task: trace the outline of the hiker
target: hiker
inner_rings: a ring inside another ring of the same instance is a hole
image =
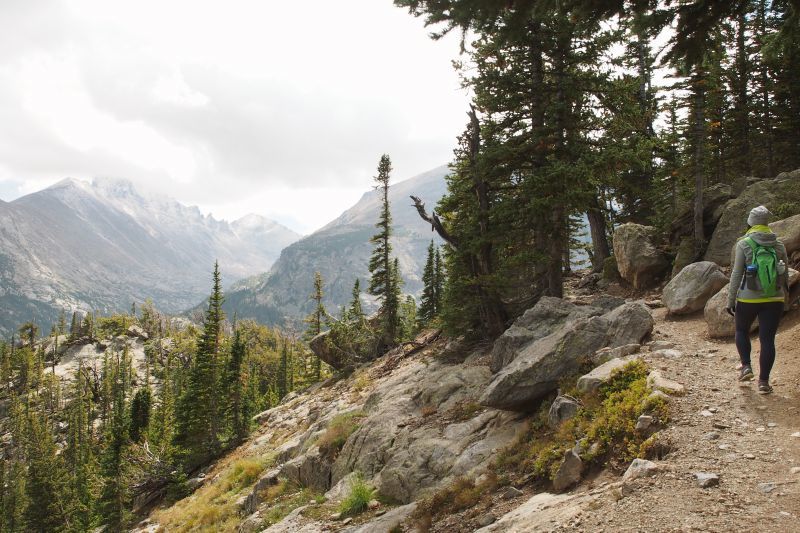
[[[733,264],[726,311],[735,318],[735,342],[741,361],[739,381],[751,381],[754,376],[751,364],[751,344],[749,334],[754,320],[758,317],[760,346],[758,390],[759,394],[769,394],[773,390],[769,383],[769,376],[775,360],[775,338],[784,307],[788,259],[785,247],[767,225],[770,213],[766,207],[758,206],[750,211],[747,221],[749,227],[744,236],[737,241],[732,250]]]

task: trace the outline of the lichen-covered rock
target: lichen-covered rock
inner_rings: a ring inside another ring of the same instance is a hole
[[[630,356],[626,357],[612,359],[595,368],[589,373],[580,377],[577,382],[577,387],[578,391],[586,393],[596,391],[603,384],[608,382],[611,378],[613,374],[621,369],[630,362],[636,360],[638,356]]]
[[[647,382],[648,387],[656,391],[660,391],[669,394],[675,394],[682,395],[685,391],[685,387],[681,384],[663,377],[660,372],[654,370],[648,375]]]
[[[535,306],[529,309],[520,317],[496,340],[493,346],[490,367],[493,372],[497,372],[512,361],[523,347],[550,334],[566,323],[581,318],[603,314],[603,309],[591,306],[578,306],[560,298],[548,297],[542,297]]]
[[[662,295],[662,301],[670,314],[687,314],[703,309],[708,300],[718,292],[729,281],[716,263],[705,261],[689,264],[665,286]]]
[[[747,216],[750,210],[760,205],[764,205],[771,210],[782,203],[800,203],[800,172],[794,171],[779,175],[776,179],[759,181],[748,186],[740,196],[727,202],[722,215],[710,240],[704,258],[708,261],[712,261],[722,266],[727,266],[731,264],[731,253],[734,243],[747,230]]]
[[[664,253],[657,249],[654,242],[655,228],[631,223],[626,223],[616,228],[613,238],[614,255],[620,275],[636,289],[646,288],[654,285],[667,271],[669,264]]]
[[[623,476],[623,481],[632,481],[640,478],[653,476],[659,472],[660,470],[659,466],[654,462],[644,459],[636,458],[631,463]]]

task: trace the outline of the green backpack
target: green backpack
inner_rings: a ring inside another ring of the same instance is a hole
[[[774,247],[768,246],[762,246],[750,237],[744,239],[751,249],[753,254],[753,259],[751,264],[757,266],[757,276],[762,291],[765,297],[771,297],[775,295],[777,291],[778,265],[778,258]]]

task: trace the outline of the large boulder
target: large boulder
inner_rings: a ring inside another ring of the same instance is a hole
[[[326,456],[320,452],[319,447],[314,446],[304,454],[284,464],[280,467],[280,477],[283,477],[300,486],[310,488],[319,492],[326,492],[331,486],[331,464]]]
[[[664,275],[669,266],[667,259],[664,253],[657,249],[654,243],[655,233],[655,228],[631,223],[627,223],[616,228],[613,239],[613,248],[618,270],[622,278],[633,285],[636,290],[652,286]]]
[[[703,224],[706,235],[711,234],[722,215],[726,204],[733,196],[731,186],[726,184],[716,184],[705,189],[703,193]],[[670,243],[674,245],[678,244],[682,237],[691,236],[693,232],[694,216],[694,209],[692,203],[688,203],[681,208],[679,213],[674,219],[670,226]]]
[[[638,356],[628,356],[628,357],[612,359],[595,368],[589,373],[580,377],[577,382],[577,390],[584,393],[593,392],[599,389],[601,385],[610,381],[613,375],[632,361],[638,359]]]
[[[704,317],[707,323],[709,337],[714,338],[721,338],[730,337],[735,334],[735,323],[733,318],[728,314],[726,310],[728,298],[728,292],[729,284],[725,284],[706,304],[704,308]],[[751,332],[757,330],[757,319],[751,328]]]
[[[647,308],[641,303],[632,301],[604,315],[578,319],[567,324],[557,331],[525,347],[512,362],[495,375],[479,401],[484,405],[502,409],[526,411],[536,406],[536,401],[557,389],[560,378],[575,371],[599,349],[609,345],[618,346],[640,342],[652,331],[653,320]]]
[[[707,301],[714,295],[729,281],[715,262],[701,261],[687,266],[667,284],[662,293],[662,301],[670,314],[688,314],[703,309]]]
[[[748,186],[740,196],[726,203],[723,213],[710,240],[704,258],[708,261],[712,261],[722,266],[730,266],[732,248],[736,240],[747,230],[747,217],[750,210],[760,205],[764,205],[770,209],[774,209],[779,205],[786,203],[800,203],[800,169],[792,172],[779,175],[776,179],[756,182]]]
[[[529,309],[520,317],[496,340],[493,346],[490,367],[493,372],[497,372],[511,362],[523,347],[550,334],[565,324],[576,319],[599,315],[603,313],[602,308],[591,306],[578,306],[563,299],[552,297],[542,297],[535,306]]]
[[[563,422],[574,417],[578,412],[581,406],[581,404],[574,398],[566,395],[559,395],[553,402],[548,412],[548,426],[556,430]]]
[[[790,255],[795,251],[800,249],[800,214],[798,214],[769,224],[769,226],[785,246],[788,255]]]
[[[309,347],[313,353],[323,361],[336,370],[340,370],[350,363],[343,352],[332,350],[330,344],[326,341],[331,331],[324,331],[312,338],[309,342]]]

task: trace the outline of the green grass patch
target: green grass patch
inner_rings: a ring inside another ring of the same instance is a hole
[[[344,516],[351,516],[359,514],[367,510],[369,502],[375,497],[375,490],[371,485],[367,484],[362,475],[358,474],[351,481],[348,494],[344,499],[339,506],[339,512]]]
[[[303,506],[319,500],[320,496],[307,488],[299,489],[294,485],[284,480],[274,487],[270,487],[265,495],[264,500],[268,503],[268,507],[261,513],[264,518],[261,524],[263,529],[279,522],[296,509]]]
[[[317,442],[321,452],[330,457],[335,457],[342,448],[347,440],[356,430],[359,426],[361,421],[366,415],[360,411],[356,411],[337,415],[332,419],[326,430]]]

